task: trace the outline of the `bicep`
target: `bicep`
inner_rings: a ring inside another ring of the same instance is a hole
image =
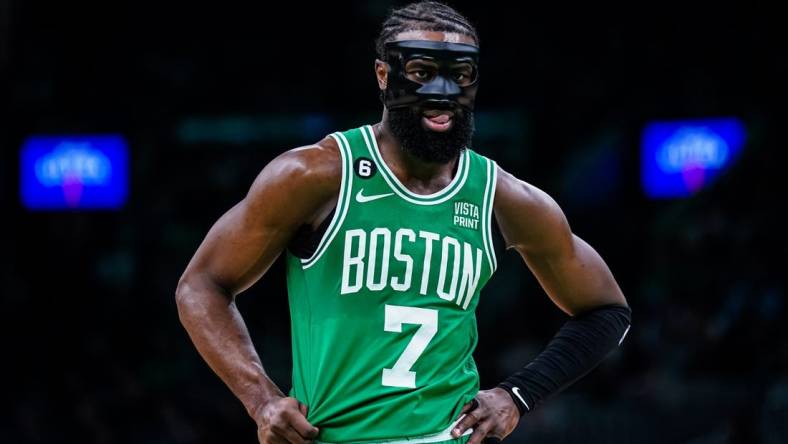
[[[611,304],[627,305],[624,297],[610,270],[599,254],[587,243],[572,233],[564,214],[556,202],[545,193],[505,172],[501,172],[495,198],[495,214],[508,248],[513,248],[519,253],[542,287],[555,304],[571,316],[597,306]]]
[[[524,260],[553,302],[568,314],[574,315],[598,306],[612,304],[626,305],[623,295],[610,270],[602,258],[591,246],[576,235],[570,235],[570,245],[559,249],[555,254],[547,254],[541,255],[527,250],[519,251]]]
[[[208,233],[192,259],[184,274],[196,277],[204,283],[217,286],[233,296],[245,290],[260,278],[286,247],[296,230],[310,219],[326,194],[326,188],[324,183],[286,153],[273,161],[259,174],[246,197],[218,219]]]
[[[217,220],[204,239],[187,269],[187,273],[191,271],[198,272],[202,278],[234,295],[238,294],[253,284],[271,265],[285,247],[290,235],[290,229],[280,223],[277,216],[267,211],[261,213],[245,200],[238,203]]]

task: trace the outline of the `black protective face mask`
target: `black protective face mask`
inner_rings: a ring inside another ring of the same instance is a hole
[[[473,110],[478,81],[478,65],[479,51],[477,46],[455,43],[417,40],[388,42],[386,46],[386,61],[389,66],[386,90],[382,92],[381,97],[388,111],[388,126],[404,151],[426,162],[445,163],[456,157],[470,143],[474,130]],[[423,111],[431,109],[445,109],[453,112],[453,125],[447,132],[430,131],[422,126]],[[430,67],[427,78],[422,80],[408,78],[407,69],[408,62],[415,59],[426,61]],[[462,66],[463,70],[457,71],[457,66]]]
[[[385,61],[389,66],[386,89],[382,97],[385,105],[388,110],[409,106],[420,106],[424,108],[451,109],[462,108],[467,111],[473,110],[478,84],[479,47],[467,44],[421,40],[392,41],[385,44]],[[406,65],[414,59],[424,60],[438,69],[433,69],[429,78],[419,81],[408,77]],[[458,80],[457,66],[465,66],[463,80]]]

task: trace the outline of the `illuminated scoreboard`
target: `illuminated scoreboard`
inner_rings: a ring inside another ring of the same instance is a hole
[[[647,125],[642,134],[641,155],[641,176],[643,189],[648,197],[655,198],[687,197],[694,194],[711,183],[737,159],[744,145],[746,136],[743,124],[736,118],[713,119],[657,122]]]
[[[126,140],[121,135],[86,135],[82,136],[32,136],[26,139],[22,148],[20,159],[20,192],[22,204],[31,210],[120,209],[125,204],[128,193],[128,150]]]

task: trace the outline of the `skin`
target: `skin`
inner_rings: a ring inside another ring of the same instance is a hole
[[[202,357],[239,399],[258,426],[259,443],[305,443],[317,438],[318,429],[305,420],[309,407],[283,393],[267,375],[234,301],[236,296],[257,281],[268,269],[286,247],[299,227],[306,224],[316,229],[336,205],[341,179],[341,160],[338,145],[328,136],[318,143],[286,151],[263,168],[244,199],[233,207],[214,224],[192,258],[178,283],[176,298],[180,319]],[[573,316],[599,306],[613,304],[626,305],[626,300],[604,261],[589,245],[573,234],[561,209],[547,194],[499,168],[494,203],[494,214],[508,249],[516,250],[554,303],[567,314]],[[458,159],[445,163],[426,163],[405,153],[387,127],[387,113],[384,108],[382,121],[373,127],[384,160],[403,184],[417,194],[431,194],[447,186],[454,176]],[[470,427],[474,430],[468,443],[479,444],[486,437],[506,438],[519,422],[518,410],[508,393],[501,389],[481,390],[476,397],[479,406],[470,411],[471,403],[464,406],[460,416],[465,415],[452,434],[457,437]],[[471,37],[454,33],[411,31],[398,35],[397,40],[414,39],[474,43]],[[380,89],[385,89],[388,66],[376,60],[375,71]]]

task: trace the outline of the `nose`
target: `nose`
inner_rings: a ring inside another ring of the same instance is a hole
[[[420,87],[416,92],[419,94],[431,96],[437,99],[453,99],[459,96],[461,92],[460,87],[453,81],[443,76],[439,75],[429,82]]]

